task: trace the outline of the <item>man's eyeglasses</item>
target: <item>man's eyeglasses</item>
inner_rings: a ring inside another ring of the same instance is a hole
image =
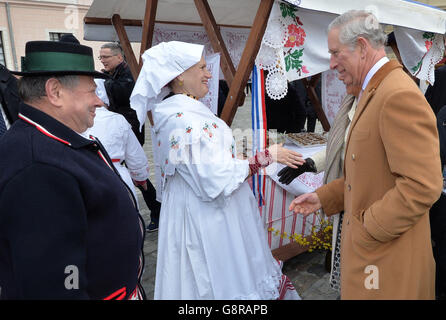
[[[99,56],[98,58],[99,60],[103,60],[111,58],[113,55],[108,55],[110,56]]]

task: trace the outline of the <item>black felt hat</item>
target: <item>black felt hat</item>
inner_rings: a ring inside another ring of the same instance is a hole
[[[93,52],[90,47],[71,42],[37,41],[31,41],[26,43],[25,53],[25,57],[22,57],[22,72],[13,71],[13,74],[24,76],[66,75],[85,75],[97,78],[110,78],[106,74],[95,71],[94,66]]]

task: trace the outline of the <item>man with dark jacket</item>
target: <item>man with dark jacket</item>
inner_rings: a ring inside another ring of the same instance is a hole
[[[0,64],[0,138],[12,124],[14,122],[18,119],[18,109],[20,102],[17,86],[17,80],[4,66]]]
[[[446,186],[444,185],[444,189],[439,199],[432,207],[430,211],[431,235],[434,243],[433,250],[436,263],[436,295],[437,299],[446,300],[446,214]],[[446,106],[444,106],[438,111],[437,118],[437,124],[439,135],[441,161],[444,183],[446,182]]]
[[[140,283],[143,267],[144,223],[138,212],[133,194],[115,170],[112,162],[99,140],[91,136],[87,139],[79,135],[93,125],[96,107],[100,107],[102,103],[96,95],[94,77],[105,78],[104,74],[95,72],[92,49],[86,46],[70,43],[46,41],[31,41],[26,44],[26,55],[22,65],[22,72],[14,72],[22,76],[19,82],[19,92],[23,102],[20,106],[19,118],[0,140],[0,299],[142,299],[145,295]]]
[[[433,86],[429,85],[425,93],[426,98],[433,110],[436,115],[442,107],[446,104],[446,92],[444,89],[446,86],[446,65],[443,65],[435,70],[435,82]]]
[[[124,59],[124,54],[120,45],[116,43],[107,43],[101,46],[99,58],[104,67],[103,72],[111,76],[105,82],[105,86],[110,103],[109,110],[123,115],[130,124],[141,145],[144,145],[144,125],[141,131],[139,129],[139,122],[137,118],[136,111],[130,107],[130,96],[134,88],[135,82],[129,67]]]

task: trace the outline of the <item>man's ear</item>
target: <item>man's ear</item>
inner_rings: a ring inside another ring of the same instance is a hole
[[[62,90],[63,88],[60,82],[55,78],[51,78],[49,79],[48,79],[45,85],[45,89],[46,95],[49,101],[52,105],[56,106],[60,106],[63,104],[62,103],[61,99],[63,94]]]
[[[370,45],[370,43],[363,37],[358,37],[357,42],[360,49],[360,54],[365,57],[367,50]]]

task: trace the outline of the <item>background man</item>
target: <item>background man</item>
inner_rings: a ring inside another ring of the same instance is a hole
[[[105,86],[110,103],[109,110],[123,115],[130,124],[141,145],[144,145],[144,126],[140,133],[139,128],[139,122],[137,118],[136,111],[130,107],[130,96],[133,90],[135,83],[129,67],[125,61],[123,50],[118,43],[107,43],[101,46],[99,58],[104,67],[102,71],[111,77],[105,81]]]
[[[79,135],[93,125],[95,110],[102,103],[95,93],[96,86],[92,77],[107,77],[94,71],[92,49],[78,44],[46,41],[27,42],[23,71],[16,73],[23,76],[19,83],[19,92],[24,102],[20,106],[19,118],[0,140],[0,274],[1,299],[133,299],[145,297],[139,280],[143,269],[142,249],[144,236],[144,224],[136,208],[135,200],[130,190],[115,171],[111,160],[99,141],[93,137],[86,139]]]
[[[329,215],[345,210],[341,233],[341,299],[434,299],[435,266],[430,238],[429,209],[438,198],[442,188],[442,181],[438,138],[435,117],[429,105],[413,80],[402,70],[402,66],[396,61],[389,61],[385,56],[384,44],[386,37],[374,15],[365,11],[348,11],[337,18],[330,24],[328,34],[328,47],[331,55],[330,68],[338,70],[340,79],[346,84],[347,93],[358,97],[353,119],[348,129],[343,176],[321,187],[314,192],[297,197],[290,205],[290,210],[307,215],[321,208]]]
[[[20,103],[20,100],[17,87],[17,83],[16,79],[4,66],[0,64],[0,138],[12,124],[12,123],[18,119],[18,107]]]

